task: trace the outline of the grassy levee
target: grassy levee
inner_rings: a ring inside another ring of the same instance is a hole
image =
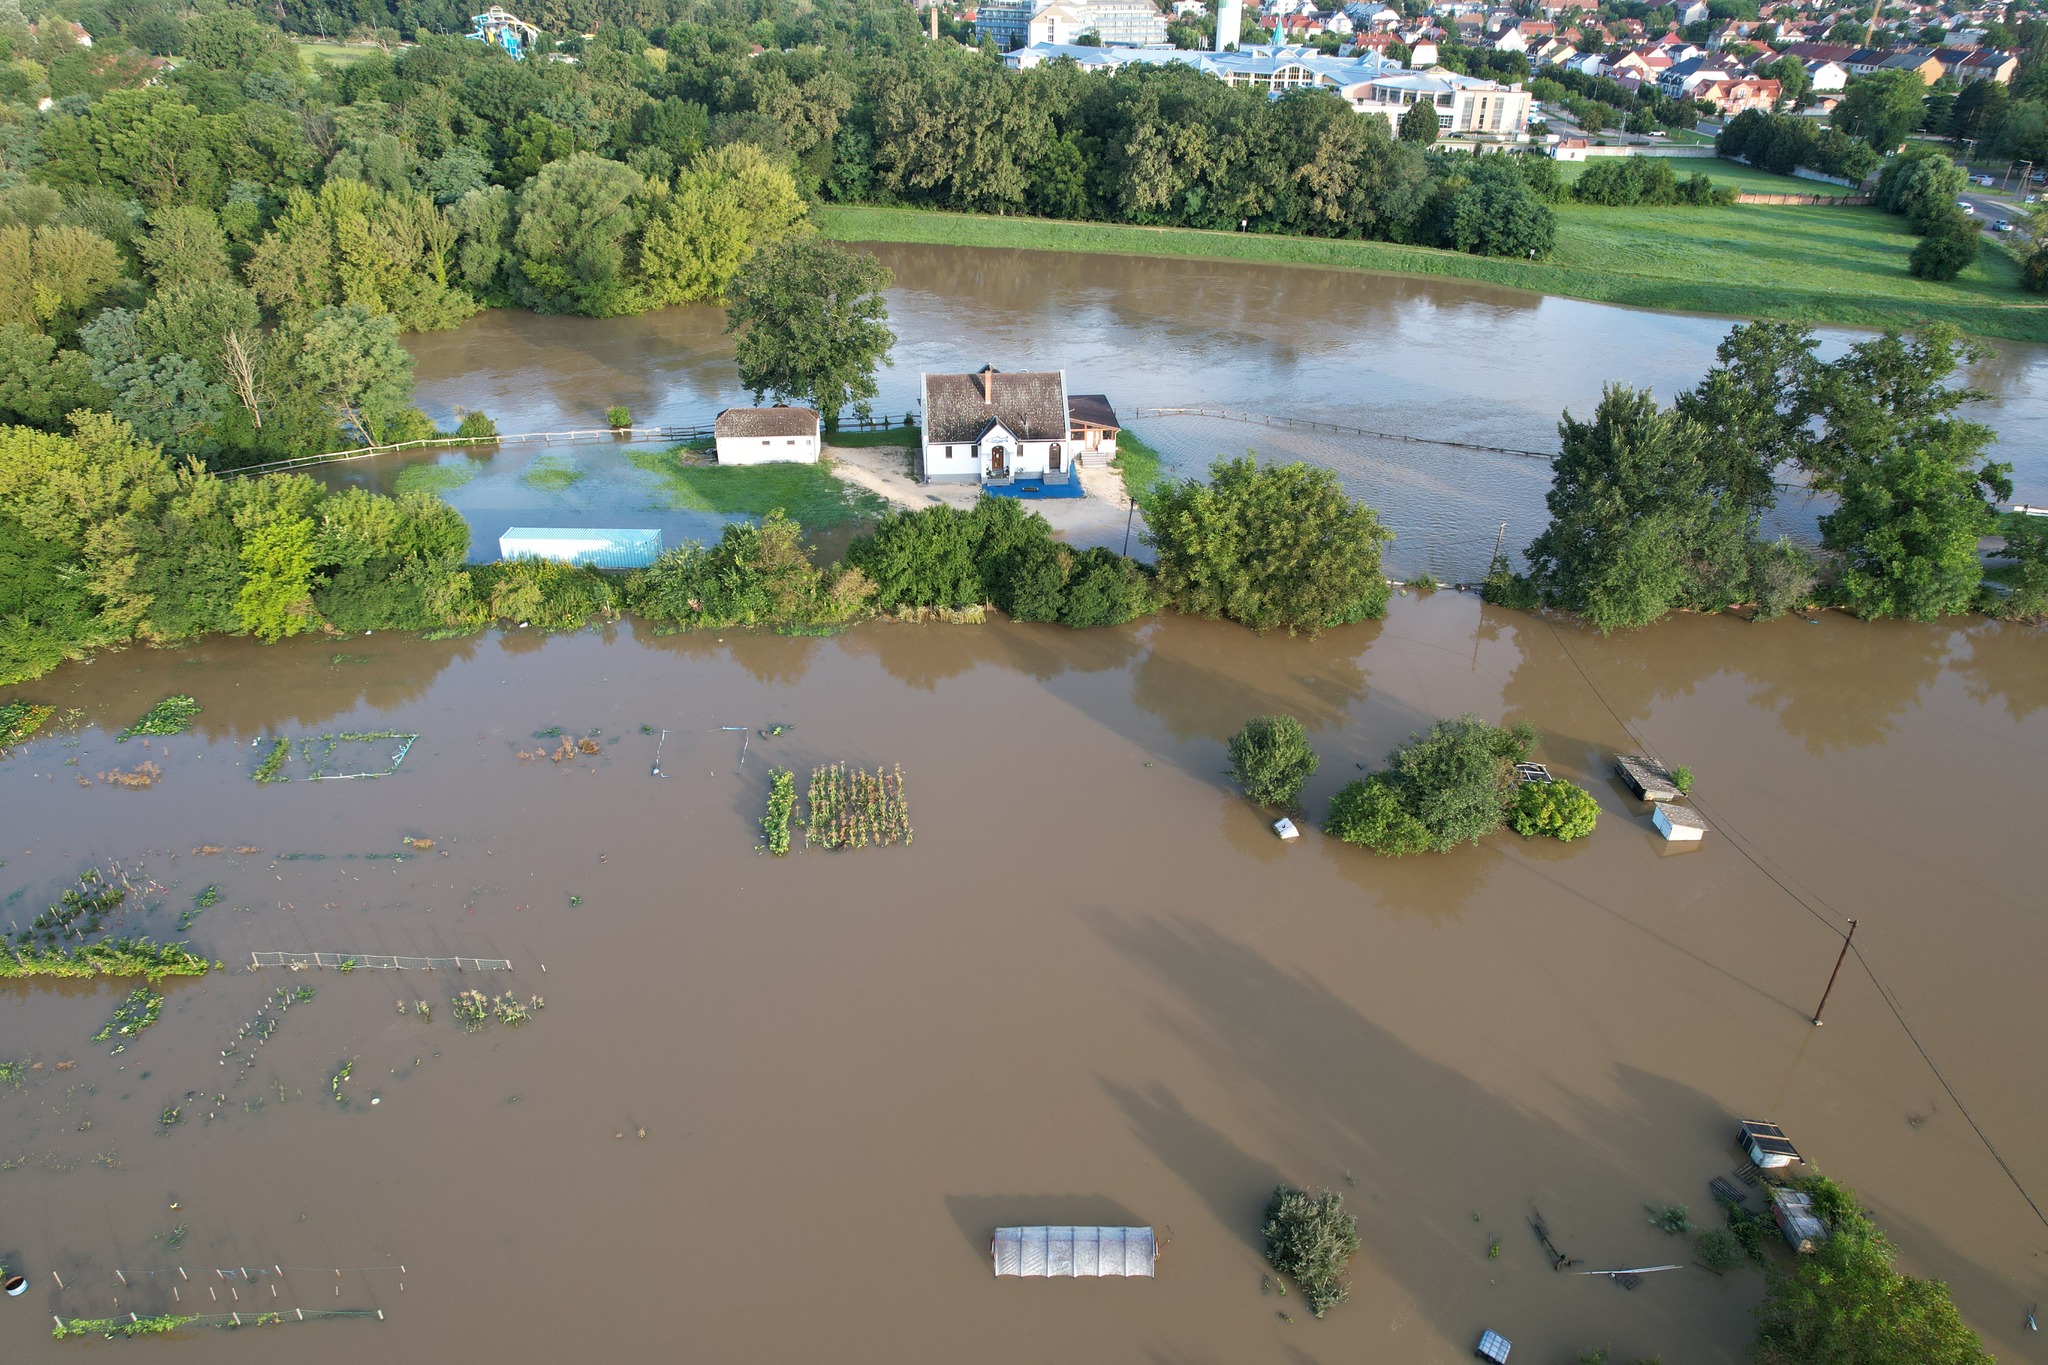
[[[2004,253],[1987,251],[1953,283],[1914,279],[1905,268],[1915,240],[1901,219],[1876,209],[1791,206],[1620,208],[1562,205],[1556,252],[1539,262],[1477,257],[1445,250],[1381,243],[892,209],[829,207],[815,211],[814,220],[825,235],[841,241],[952,245],[1297,264],[1460,279],[1590,301],[1650,309],[1877,328],[1949,323],[1972,335],[2048,343],[2048,307],[2017,291],[2017,265]]]

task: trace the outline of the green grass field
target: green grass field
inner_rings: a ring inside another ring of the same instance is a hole
[[[295,40],[300,50],[302,64],[315,73],[324,64],[349,65],[382,50],[372,45],[345,45],[337,42],[312,40]]]
[[[535,489],[545,491],[563,491],[572,487],[588,473],[578,465],[573,457],[563,454],[543,454],[534,458],[522,477],[522,482]]]
[[[1878,328],[1948,322],[1973,335],[2048,342],[2048,306],[2017,292],[2017,264],[2004,253],[1988,251],[1953,283],[1933,283],[1908,276],[1906,260],[1915,242],[1900,219],[1876,209],[1749,205],[1714,208],[1612,208],[1560,205],[1559,242],[1551,259],[1539,262],[1477,257],[1443,250],[1375,243],[871,208],[820,208],[812,215],[823,234],[842,241],[901,242],[1272,262],[1457,278],[1560,296],[1644,308]]]
[[[808,530],[825,530],[856,518],[880,515],[887,507],[877,495],[848,486],[830,472],[829,462],[725,467],[678,463],[675,450],[630,452],[626,457],[634,466],[655,476],[673,508],[722,514],[762,516],[779,507]]]
[[[1126,490],[1133,498],[1142,500],[1162,476],[1163,458],[1159,452],[1125,427],[1117,436],[1117,454],[1112,462],[1122,475]]]

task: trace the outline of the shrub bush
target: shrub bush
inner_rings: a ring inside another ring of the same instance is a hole
[[[481,411],[471,411],[466,413],[454,434],[459,437],[473,439],[489,438],[498,436],[498,429],[495,421]]]
[[[1524,722],[1508,728],[1493,726],[1470,714],[1438,723],[1428,733],[1413,737],[1390,754],[1385,769],[1347,787],[1334,798],[1326,827],[1334,836],[1394,857],[1424,851],[1445,852],[1463,843],[1474,843],[1503,824],[1517,785],[1513,765],[1526,759],[1536,744],[1536,731]]]
[[[524,623],[549,631],[575,630],[595,619],[610,619],[616,615],[617,598],[611,581],[597,569],[538,558],[519,558],[475,568],[469,572],[489,620]]]
[[[690,627],[713,628],[765,626],[786,631],[821,630],[843,625],[865,614],[874,595],[873,585],[859,569],[820,570],[809,561],[802,543],[802,527],[777,510],[758,523],[729,523],[717,545],[682,544],[666,552],[651,566],[627,578],[625,593],[629,607],[650,619]]]
[[[1147,499],[1147,541],[1155,547],[1159,585],[1165,601],[1191,614],[1228,618],[1257,630],[1315,631],[1384,614],[1390,591],[1381,569],[1381,549],[1393,539],[1372,510],[1348,498],[1331,471],[1296,463],[1262,468],[1250,457],[1213,463],[1208,484],[1191,479],[1161,483]]]
[[[1571,783],[1558,781],[1523,783],[1516,791],[1508,821],[1516,832],[1525,838],[1546,835],[1567,842],[1589,835],[1594,829],[1598,813],[1598,803],[1589,792]]]
[[[1955,208],[1932,220],[1909,256],[1909,273],[1916,277],[1949,282],[1976,261],[1981,245],[1982,235],[1974,219]]]
[[[1283,1185],[1276,1187],[1268,1206],[1264,1233],[1268,1258],[1276,1270],[1294,1279],[1301,1288],[1313,1314],[1319,1317],[1348,1296],[1339,1276],[1358,1248],[1355,1217],[1343,1211],[1342,1196],[1326,1189],[1317,1195]]]
[[[633,422],[632,412],[625,406],[613,406],[607,409],[607,424],[614,429],[620,429],[632,427]]]
[[[1252,800],[1274,806],[1292,806],[1302,788],[1317,769],[1319,760],[1311,747],[1304,726],[1293,716],[1263,716],[1251,719],[1229,740],[1228,753],[1232,777]]]

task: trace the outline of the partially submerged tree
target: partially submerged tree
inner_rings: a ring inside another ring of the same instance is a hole
[[[1393,539],[1372,510],[1346,496],[1332,471],[1297,463],[1263,468],[1248,457],[1213,463],[1208,484],[1192,479],[1162,483],[1147,497],[1147,540],[1155,549],[1160,586],[1170,604],[1191,614],[1232,619],[1257,630],[1315,631],[1383,615],[1390,593],[1379,563],[1382,547]]]
[[[1268,1205],[1264,1233],[1268,1258],[1276,1270],[1295,1279],[1315,1316],[1322,1317],[1330,1307],[1343,1302],[1349,1293],[1340,1276],[1358,1248],[1356,1218],[1342,1209],[1342,1196],[1326,1189],[1316,1195],[1284,1185],[1277,1186]]]
[[[736,358],[741,382],[758,402],[771,393],[778,401],[801,401],[820,411],[827,431],[836,430],[841,409],[850,405],[864,418],[876,393],[875,371],[886,363],[897,336],[887,327],[887,306],[883,294],[894,278],[875,258],[808,235],[779,240],[757,252],[731,281],[727,331],[738,335]]]
[[[1526,760],[1538,741],[1535,729],[1524,722],[1503,729],[1470,714],[1438,723],[1425,734],[1413,737],[1390,754],[1385,768],[1347,786],[1334,797],[1325,828],[1334,836],[1394,857],[1424,852],[1446,852],[1462,844],[1474,843],[1502,825],[1517,787],[1514,764]]]
[[[1231,776],[1254,801],[1273,806],[1291,806],[1310,777],[1316,772],[1319,762],[1301,722],[1292,716],[1264,716],[1251,718],[1228,742]]]
[[[1822,1177],[1806,1182],[1815,1212],[1829,1229],[1812,1254],[1799,1256],[1792,1271],[1768,1269],[1765,1299],[1756,1311],[1760,1326],[1750,1354],[1756,1365],[1992,1365],[1976,1334],[1961,1321],[1944,1283],[1906,1276],[1895,1269],[1896,1249],[1855,1202],[1854,1193]]]

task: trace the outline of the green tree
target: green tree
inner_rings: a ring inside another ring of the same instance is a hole
[[[389,314],[375,314],[360,303],[319,309],[309,318],[299,337],[298,373],[305,388],[328,405],[341,425],[353,431],[366,444],[375,444],[386,425],[407,409],[413,382],[413,358],[398,341],[398,324]]]
[[[113,242],[84,227],[62,225],[31,228],[21,226],[0,228],[0,325],[11,323],[44,331],[62,340],[70,337],[88,312],[126,282],[122,260]]]
[[[633,255],[649,202],[650,187],[640,175],[623,165],[584,151],[544,166],[519,192],[512,240],[514,293],[527,306],[539,312],[615,316],[643,311],[649,298],[638,280]]]
[[[1477,255],[1536,258],[1547,255],[1555,243],[1556,225],[1555,212],[1538,198],[1508,158],[1480,156],[1450,183],[1439,216],[1439,229],[1444,245]]]
[[[1902,1274],[1893,1266],[1897,1251],[1856,1204],[1852,1191],[1817,1177],[1807,1184],[1829,1233],[1811,1255],[1796,1257],[1792,1270],[1768,1269],[1764,1302],[1757,1308],[1758,1332],[1750,1353],[1755,1365],[1992,1365],[1976,1334],[1961,1321],[1945,1284]]]
[[[1410,107],[1402,116],[1399,123],[1399,136],[1402,141],[1428,146],[1436,142],[1440,129],[1440,120],[1433,103],[1419,102]]]
[[[230,281],[231,269],[227,240],[213,211],[195,206],[172,206],[151,214],[149,230],[135,241],[135,250],[152,282],[158,286],[203,284]]]
[[[1306,1297],[1312,1313],[1319,1318],[1348,1295],[1340,1276],[1358,1248],[1355,1216],[1343,1211],[1341,1195],[1327,1190],[1317,1194],[1283,1185],[1276,1187],[1267,1207],[1264,1235],[1269,1263],[1278,1271],[1295,1279]]]
[[[1290,716],[1263,716],[1250,719],[1229,741],[1228,752],[1232,777],[1252,800],[1266,805],[1291,806],[1319,763],[1300,721]]]
[[[1851,81],[1830,117],[1833,126],[1863,141],[1881,154],[1889,154],[1899,148],[1908,134],[1919,127],[1924,115],[1925,84],[1915,71],[1879,71]]]
[[[1588,791],[1571,783],[1553,780],[1524,782],[1517,788],[1509,811],[1508,820],[1515,832],[1525,838],[1547,836],[1567,842],[1589,835],[1595,828],[1599,809],[1597,801]]]
[[[1975,262],[1980,250],[1982,235],[1974,218],[1954,208],[1935,219],[1909,256],[1909,273],[1916,277],[1939,281],[1950,281]]]
[[[59,350],[54,339],[18,323],[0,324],[0,424],[21,424],[52,431],[60,429],[71,410],[105,407],[108,393],[93,380],[90,359],[78,350]]]
[[[1326,827],[1332,835],[1394,857],[1421,852],[1447,852],[1461,844],[1474,843],[1503,824],[1518,785],[1514,765],[1527,759],[1538,739],[1535,730],[1524,722],[1504,729],[1470,715],[1438,722],[1425,734],[1413,736],[1389,755],[1385,769],[1347,785],[1334,799]]]
[[[1560,421],[1561,448],[1546,501],[1552,520],[1525,551],[1533,580],[1545,599],[1607,631],[1646,625],[1687,601],[1696,584],[1694,562],[1714,507],[1705,483],[1706,432],[1689,420],[1659,408],[1651,392],[1609,386],[1591,422],[1578,422],[1567,412]]]
[[[269,234],[258,245],[247,267],[250,285],[265,304],[289,320],[300,320],[319,309],[348,304],[395,317],[401,331],[436,330],[455,326],[478,310],[475,300],[450,281],[450,267],[457,245],[457,231],[426,196],[409,191],[392,195],[354,179],[334,179],[315,193],[293,190]]]
[[[1736,510],[1758,515],[1775,505],[1777,470],[1803,461],[1810,446],[1811,397],[1817,366],[1813,353],[1818,341],[1811,331],[1787,323],[1760,322],[1735,326],[1717,347],[1716,364],[1698,386],[1678,396],[1675,413],[1711,434],[1701,453],[1705,484]]]
[[[1877,206],[1907,217],[1915,232],[1925,232],[1933,225],[1956,212],[1956,197],[1967,187],[1967,174],[1934,148],[1916,147],[1891,159],[1881,173],[1873,196]]]
[[[757,252],[733,279],[726,332],[738,334],[735,352],[740,381],[757,402],[770,393],[779,401],[801,401],[823,414],[827,431],[836,430],[840,411],[849,404],[864,418],[876,393],[875,370],[888,361],[896,336],[887,325],[886,290],[894,277],[875,258],[811,236],[797,236],[772,243]]]
[[[1277,628],[1310,632],[1383,615],[1390,592],[1379,564],[1383,547],[1393,539],[1371,509],[1348,498],[1331,471],[1297,463],[1262,468],[1250,457],[1213,463],[1208,484],[1193,479],[1160,483],[1148,497],[1146,541],[1155,548],[1159,583],[1167,602],[1191,614],[1231,619],[1259,631]]]
[[[2010,497],[2009,466],[1984,459],[1993,431],[1955,414],[1983,394],[1951,382],[1960,365],[1978,353],[1951,328],[1934,326],[1911,338],[1892,333],[1855,345],[1816,379],[1815,409],[1822,428],[1807,462],[1814,486],[1839,498],[1837,507],[1821,518],[1822,545],[1842,556],[1841,592],[1858,614],[1926,619],[1967,609],[1975,599],[1980,573],[1975,544],[1995,526],[1995,501]]]
[[[704,153],[678,176],[673,191],[647,224],[641,246],[642,269],[652,297],[661,304],[722,301],[735,275],[757,249],[796,232],[807,213],[790,172],[750,144],[734,143]]]

